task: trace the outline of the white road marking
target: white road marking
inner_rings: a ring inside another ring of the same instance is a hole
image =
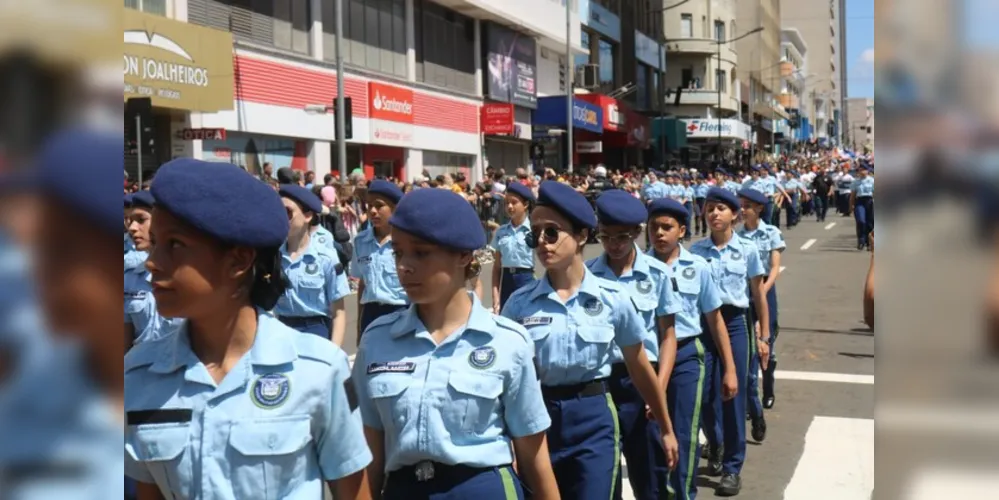
[[[874,420],[815,416],[805,437],[804,451],[791,480],[784,492],[783,500],[870,500],[874,486]]]
[[[911,474],[911,481],[903,495],[903,500],[925,500],[941,498],[986,498],[991,497],[999,486],[999,475],[996,470],[987,470],[983,469],[972,471],[939,468],[933,469],[926,467]]]
[[[837,224],[836,222],[832,222],[828,224],[827,224],[824,229],[827,230],[831,230]]]
[[[812,238],[814,239],[809,239],[800,249],[803,251],[807,250],[817,242],[817,239]]]
[[[807,372],[778,370],[775,374],[775,379],[782,380],[810,381],[815,382],[844,383],[864,385],[874,385],[874,375],[845,374],[839,373]],[[764,376],[761,370],[759,377]]]
[[[786,267],[785,266],[781,266],[779,270],[780,273],[783,273],[786,269]]]

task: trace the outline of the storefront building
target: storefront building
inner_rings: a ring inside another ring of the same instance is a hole
[[[597,141],[601,143],[599,147],[593,148],[587,153],[579,152],[584,155],[581,161],[585,164],[603,164],[611,169],[622,170],[635,166],[644,165],[643,157],[650,144],[649,134],[650,123],[648,118],[634,111],[623,102],[601,94],[583,94],[577,98],[599,107],[602,111],[602,133],[580,132],[578,140],[583,142]]]
[[[138,113],[145,143],[152,137],[152,149],[141,155],[143,179],[149,180],[160,165],[174,158],[194,155],[193,145],[197,137],[216,136],[219,131],[201,131],[192,125],[192,114],[232,110],[234,91],[232,37],[230,33],[185,23],[131,9],[123,9],[124,31],[124,100],[150,98],[151,108]],[[138,178],[139,153],[133,146],[125,149],[125,168],[133,179]],[[123,122],[127,138],[136,130],[136,113],[128,113],[131,106],[127,106]]]
[[[494,23],[483,23],[484,28],[483,47],[483,89],[485,100],[481,112],[485,164],[512,174],[517,168],[527,167],[529,163],[529,150],[532,136],[531,127],[533,110],[537,108],[537,81],[538,77],[537,44],[532,37],[518,33]]]
[[[543,157],[534,159],[535,171],[540,171],[546,168],[552,168],[559,172],[567,170],[569,157],[565,134],[566,128],[568,99],[564,96],[550,96],[538,100],[538,107],[534,114],[533,133],[535,141],[542,146]],[[574,165],[583,166],[584,156],[602,151],[603,145],[602,138],[604,118],[602,109],[596,105],[575,97],[573,101],[572,118],[574,153],[571,157]]]
[[[682,121],[686,124],[687,140],[689,151],[688,156],[690,162],[709,160],[714,157],[714,153],[718,151],[719,143],[722,151],[741,151],[748,149],[751,138],[750,126],[738,120],[732,119],[683,119]]]

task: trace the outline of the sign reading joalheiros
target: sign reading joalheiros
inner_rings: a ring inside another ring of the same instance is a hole
[[[154,106],[204,112],[213,112],[233,109],[233,43],[231,33],[181,22],[124,8],[124,97],[150,97]]]

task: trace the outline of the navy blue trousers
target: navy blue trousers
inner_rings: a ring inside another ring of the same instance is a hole
[[[855,201],[854,210],[854,214],[856,226],[858,245],[868,245],[868,234],[874,229],[874,210],[873,197],[857,197]]]
[[[551,460],[562,500],[606,500],[612,497],[620,470],[620,454],[619,450],[620,431],[616,410],[611,395],[607,394],[591,396],[579,396],[569,399],[556,399],[546,396],[545,400],[552,422],[547,434]]]
[[[535,279],[533,272],[511,272],[509,268],[502,268],[500,292],[500,304],[501,310],[511,295],[518,289],[534,281]]]
[[[660,443],[660,431],[657,423],[646,418],[645,403],[623,365],[618,365],[609,382],[609,386],[619,419],[621,439],[621,451],[628,463],[628,479],[636,500],[658,500],[666,497],[669,473],[663,449]],[[615,488],[615,498],[620,499],[622,479],[619,475]]]
[[[363,304],[361,318],[359,319],[360,323],[360,331],[362,335],[366,328],[376,319],[385,315],[407,307],[404,305],[393,305],[375,302],[372,302]],[[357,341],[360,342],[360,335]]]
[[[692,238],[694,234],[696,213],[695,212],[693,203],[688,201],[684,203],[684,207],[688,210],[688,216],[685,224],[687,229],[685,237],[686,239]]]
[[[694,481],[697,471],[700,454],[698,438],[701,424],[702,404],[705,382],[708,377],[706,362],[706,347],[700,337],[678,340],[676,360],[670,377],[666,395],[669,412],[679,445],[679,460],[676,468],[670,473],[669,482],[672,498],[678,500],[692,500],[696,497],[697,487]],[[631,463],[629,459],[629,476],[631,473]]]
[[[302,333],[306,333],[316,335],[329,340],[331,336],[332,319],[326,316],[304,317],[297,317],[279,316],[278,319],[286,325]]]
[[[749,326],[751,331],[750,346],[752,355],[748,372],[748,389],[746,394],[748,407],[750,415],[754,417],[759,417],[763,415],[763,410],[759,387],[759,375],[761,359],[756,348],[754,325],[757,320],[755,306],[751,304]],[[770,359],[765,376],[773,377],[772,371],[776,368],[777,359],[775,344],[779,333],[777,291],[775,284],[767,294],[769,318],[769,335],[768,342],[770,353]]]
[[[694,229],[688,226],[687,230],[688,234],[694,235],[695,234],[704,234],[707,230],[707,226],[704,214],[704,207],[706,202],[706,198],[695,198],[696,223]]]
[[[768,224],[774,225],[774,220],[775,204],[772,198],[769,197],[764,209],[763,220]],[[779,220],[778,222],[776,225],[779,225]]]
[[[709,443],[714,446],[724,444],[723,474],[740,474],[744,462],[746,451],[746,400],[745,393],[748,380],[748,368],[750,357],[748,318],[747,310],[725,305],[721,309],[728,330],[738,385],[738,394],[731,400],[723,403],[721,396],[722,363],[712,339],[708,337],[710,346],[706,355],[707,372],[709,376],[706,386],[704,401],[703,428]]]
[[[383,494],[384,500],[521,500],[525,498],[521,481],[510,466],[488,469],[469,477],[438,477],[424,482],[418,481],[415,475],[401,472],[389,474]]]

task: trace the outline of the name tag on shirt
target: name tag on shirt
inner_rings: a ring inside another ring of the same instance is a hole
[[[388,362],[384,363],[372,363],[367,366],[367,374],[390,373],[411,373],[415,372],[416,364],[412,362]]]
[[[521,318],[519,321],[522,326],[530,326],[547,325],[552,323],[552,317],[528,317],[526,318]]]
[[[146,297],[147,292],[143,291],[138,291],[134,292],[124,292],[124,299],[142,299]]]
[[[358,259],[359,263],[367,263],[371,262],[372,259],[371,256],[367,256],[365,257],[361,257]]]

